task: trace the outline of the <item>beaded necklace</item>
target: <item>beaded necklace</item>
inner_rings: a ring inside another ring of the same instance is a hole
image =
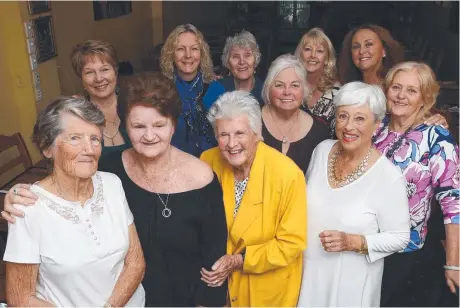
[[[390,143],[389,148],[385,155],[387,158],[391,160],[394,154],[395,153],[400,149],[404,140],[411,131],[414,126],[414,124],[413,124],[401,135]],[[374,144],[376,142],[377,138],[389,125],[390,121],[386,122],[388,123],[384,123],[383,127],[380,129],[378,133],[374,135],[372,139]]]

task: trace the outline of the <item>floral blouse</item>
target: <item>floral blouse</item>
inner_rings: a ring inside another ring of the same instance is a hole
[[[444,224],[459,224],[459,214],[460,210],[459,199],[459,148],[450,132],[442,127],[422,124],[409,132],[393,155],[390,159],[400,169],[406,178],[409,203],[411,230],[411,239],[404,252],[414,251],[422,248],[427,234],[427,223],[430,216],[431,205],[431,199],[434,195],[441,207],[444,219]],[[388,127],[389,118],[387,117],[382,122],[376,133],[375,145],[382,153],[386,154],[403,134],[390,131]]]
[[[338,87],[333,87],[333,88],[326,90],[316,103],[311,109],[307,106],[303,104],[301,105],[301,109],[306,112],[315,116],[321,120],[330,127],[331,137],[335,136],[335,106],[333,100],[340,88]]]

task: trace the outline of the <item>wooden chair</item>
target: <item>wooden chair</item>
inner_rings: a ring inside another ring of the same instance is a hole
[[[2,159],[2,163],[0,166],[0,175],[21,165],[24,167],[24,170],[14,177],[1,187],[2,190],[7,190],[16,183],[32,183],[45,177],[50,172],[42,167],[37,167],[33,166],[32,160],[22,137],[20,133],[16,133],[11,136],[0,135],[0,153],[12,148],[17,147],[19,155],[5,162]]]
[[[0,166],[0,175],[11,169],[17,166],[22,164],[26,170],[32,167],[32,161],[29,153],[22,137],[20,133],[16,133],[11,136],[0,135],[0,153],[5,151],[13,147],[17,147],[19,152],[19,156],[18,156],[4,164]]]

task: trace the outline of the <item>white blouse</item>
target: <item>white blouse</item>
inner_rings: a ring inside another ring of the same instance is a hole
[[[129,233],[128,228],[133,222],[133,216],[128,206],[120,179],[112,173],[97,172],[92,178],[94,194],[82,207],[80,202],[70,202],[59,197],[34,184],[30,189],[39,197],[34,206],[20,206],[25,214],[24,219],[17,219],[15,224],[9,224],[8,239],[4,257],[5,261],[28,264],[39,264],[39,270],[35,296],[60,306],[103,306],[108,300],[123,269],[125,257],[129,247]],[[144,306],[145,296],[144,288],[140,285],[126,306]]]

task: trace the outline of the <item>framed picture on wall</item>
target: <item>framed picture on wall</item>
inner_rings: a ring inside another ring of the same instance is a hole
[[[47,12],[51,10],[50,1],[28,1],[28,6],[29,14],[31,15],[40,13]]]
[[[100,20],[104,19],[113,18],[129,14],[132,12],[132,6],[131,1],[93,1],[94,20]]]
[[[56,56],[57,56],[57,51],[52,20],[52,16],[45,16],[33,20],[34,24],[36,43],[36,47],[37,53],[38,63],[44,62]]]

